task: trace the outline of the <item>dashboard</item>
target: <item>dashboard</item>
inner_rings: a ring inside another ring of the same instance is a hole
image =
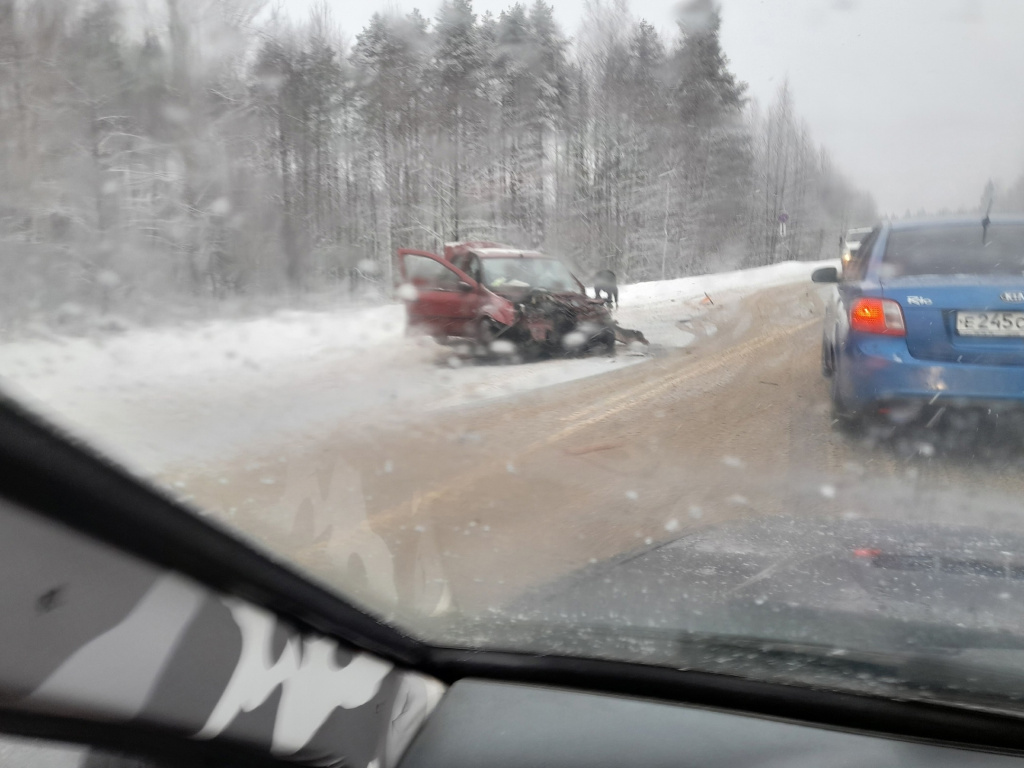
[[[862,768],[925,768],[1024,768],[1024,758],[853,733],[648,700],[536,686],[467,679],[454,684],[407,751],[400,768],[621,768],[625,766],[707,768],[842,768],[846,766]]]

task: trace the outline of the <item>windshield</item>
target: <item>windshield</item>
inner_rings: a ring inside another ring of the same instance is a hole
[[[15,401],[206,518],[404,633],[439,645],[596,657],[899,698],[1024,710],[1024,195],[1024,2],[947,0],[529,0],[280,0],[0,0],[0,397]]]
[[[560,262],[554,259],[512,257],[514,258],[488,258],[482,260],[483,281],[488,288],[499,290],[503,288],[525,287],[556,292],[571,291],[577,289],[567,268]]]
[[[995,223],[984,227],[980,221],[974,224],[894,231],[889,235],[883,259],[882,272],[890,277],[924,275],[1010,275],[1024,278],[1024,224]]]

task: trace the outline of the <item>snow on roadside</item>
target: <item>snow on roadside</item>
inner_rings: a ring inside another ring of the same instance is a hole
[[[714,333],[714,326],[699,321],[706,297],[717,303],[767,288],[807,280],[812,272],[819,267],[838,265],[837,259],[817,262],[784,262],[767,266],[729,272],[634,284],[620,287],[620,309],[617,314],[617,321],[624,327],[641,329],[650,343],[672,348],[689,346],[697,337],[697,332]]]
[[[0,376],[32,382],[33,394],[44,399],[67,390],[99,386],[114,391],[146,381],[170,387],[208,384],[225,377],[260,377],[287,373],[294,366],[325,355],[354,354],[400,341],[404,334],[405,317],[400,304],[325,312],[282,311],[256,320],[218,321],[179,327],[133,330],[116,335],[85,337],[58,337],[0,343]]]
[[[404,307],[394,304],[369,308],[350,308],[329,312],[280,312],[255,320],[213,322],[174,328],[132,330],[118,335],[92,338],[47,338],[0,343],[0,386],[140,472],[154,475],[172,465],[251,452],[320,437],[344,424],[405,418],[409,415],[481,401],[616,370],[645,359],[628,353],[615,358],[549,361],[525,365],[445,366],[446,351],[427,339],[404,336]],[[620,287],[619,323],[643,331],[653,345],[684,347],[696,337],[687,321],[700,315],[705,292],[714,300],[806,279],[819,264],[790,262],[755,269]]]

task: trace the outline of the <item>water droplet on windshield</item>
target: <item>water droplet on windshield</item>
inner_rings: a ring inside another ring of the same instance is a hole
[[[396,297],[403,301],[415,301],[418,297],[418,290],[412,284],[404,283],[396,288]]]

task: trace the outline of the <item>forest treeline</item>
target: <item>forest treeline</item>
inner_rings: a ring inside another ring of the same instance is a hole
[[[585,273],[607,266],[632,282],[834,254],[840,231],[875,218],[873,200],[839,172],[799,118],[786,84],[769,105],[756,105],[733,74],[720,40],[721,14],[712,0],[694,0],[681,8],[675,36],[667,40],[618,0],[593,2],[573,40],[556,23],[551,4],[511,5],[498,16],[476,14],[469,0],[442,0],[434,16],[380,14],[347,39],[324,4],[302,23],[270,13],[259,0],[160,0],[141,11],[129,0],[0,0],[0,314],[7,323],[53,311],[137,314],[178,301],[303,294],[348,285],[353,276],[389,285],[395,248],[438,248],[447,240],[488,238],[563,255]]]

